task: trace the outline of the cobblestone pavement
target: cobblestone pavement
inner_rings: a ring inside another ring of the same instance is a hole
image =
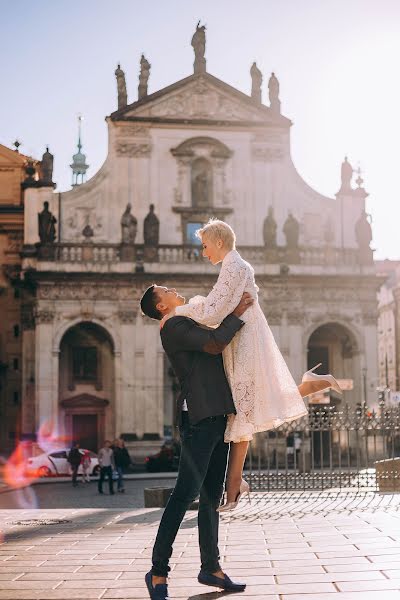
[[[376,600],[380,596],[385,599],[400,598],[400,496],[330,491],[326,492],[253,494],[252,505],[241,503],[237,511],[221,518],[220,545],[224,569],[232,576],[247,582],[246,592],[233,596],[256,600]],[[128,598],[145,600],[147,596],[143,578],[149,567],[152,546],[162,511],[158,509],[97,507],[0,510],[0,526],[5,536],[0,546],[0,600],[42,600],[107,599]],[[177,538],[171,564],[170,599],[213,600],[225,595],[197,583],[199,556],[197,541],[196,512],[189,511]]]
[[[55,481],[40,483],[29,488],[12,492],[8,491],[0,494],[0,509],[22,507],[28,505],[46,509],[73,508],[142,508],[144,504],[144,488],[157,486],[174,487],[174,479],[167,480],[145,479],[125,480],[125,494],[115,494],[109,497],[107,481],[103,487],[104,495],[99,495],[97,491],[97,481],[92,481],[88,484],[79,483],[77,488],[73,488],[70,482],[59,482]]]

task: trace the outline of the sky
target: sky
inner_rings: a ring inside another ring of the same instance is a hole
[[[115,69],[119,61],[126,74],[129,102],[136,101],[140,56],[143,51],[151,64],[149,94],[193,73],[193,52],[190,41],[198,19],[207,24],[207,71],[246,93],[250,93],[251,83],[249,70],[254,59],[264,75],[263,98],[268,101],[267,83],[271,72],[275,72],[280,82],[282,113],[294,122],[291,133],[293,162],[305,181],[320,193],[333,197],[340,187],[340,165],[346,154],[354,167],[361,167],[368,196],[367,209],[373,220],[375,258],[400,259],[400,200],[398,190],[400,127],[400,0],[201,0],[86,0],[80,3],[61,0],[0,0],[0,142],[10,147],[17,138],[22,144],[20,152],[40,158],[47,144],[55,157],[54,179],[60,192],[70,188],[71,176],[69,165],[76,150],[78,113],[83,115],[83,148],[90,166],[88,177],[94,176],[107,155],[107,133],[105,117],[117,108]]]

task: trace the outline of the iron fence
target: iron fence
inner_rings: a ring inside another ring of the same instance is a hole
[[[250,482],[253,490],[315,490],[353,488],[362,488],[366,490],[400,491],[400,459],[392,460],[400,456],[400,407],[388,408],[382,405],[378,411],[369,412],[359,407],[355,408],[345,405],[341,408],[326,406],[310,407],[308,416],[288,424],[284,424],[273,431],[257,434],[250,445],[246,466],[248,473],[246,477]]]

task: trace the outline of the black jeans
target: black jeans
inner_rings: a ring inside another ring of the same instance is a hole
[[[112,494],[114,493],[113,486],[112,472],[112,468],[111,466],[107,466],[105,467],[101,467],[100,472],[100,476],[98,482],[98,491],[102,493],[102,487],[106,476],[108,477],[109,489],[109,493]]]
[[[200,493],[198,520],[199,543],[201,558],[201,568],[208,573],[213,573],[220,569],[218,542],[219,514],[216,510],[219,506],[222,495],[227,462],[228,444],[224,443],[224,434],[226,426],[226,416],[211,417],[203,420],[195,425],[190,425],[187,413],[183,412],[180,430],[182,445],[177,479],[175,487],[169,499],[160,523],[152,555],[152,574],[158,576],[167,576],[169,569],[169,562],[172,552],[172,546],[184,516],[189,506]]]
[[[72,482],[73,486],[76,486],[77,484],[77,480],[78,470],[80,465],[79,464],[77,465],[71,465],[72,475]]]

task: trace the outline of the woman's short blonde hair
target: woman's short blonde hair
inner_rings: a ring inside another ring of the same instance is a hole
[[[195,235],[202,241],[203,236],[207,234],[207,238],[214,242],[221,240],[226,248],[230,250],[234,249],[236,241],[236,236],[232,228],[228,224],[223,221],[216,219],[210,219],[204,227],[197,230]]]

